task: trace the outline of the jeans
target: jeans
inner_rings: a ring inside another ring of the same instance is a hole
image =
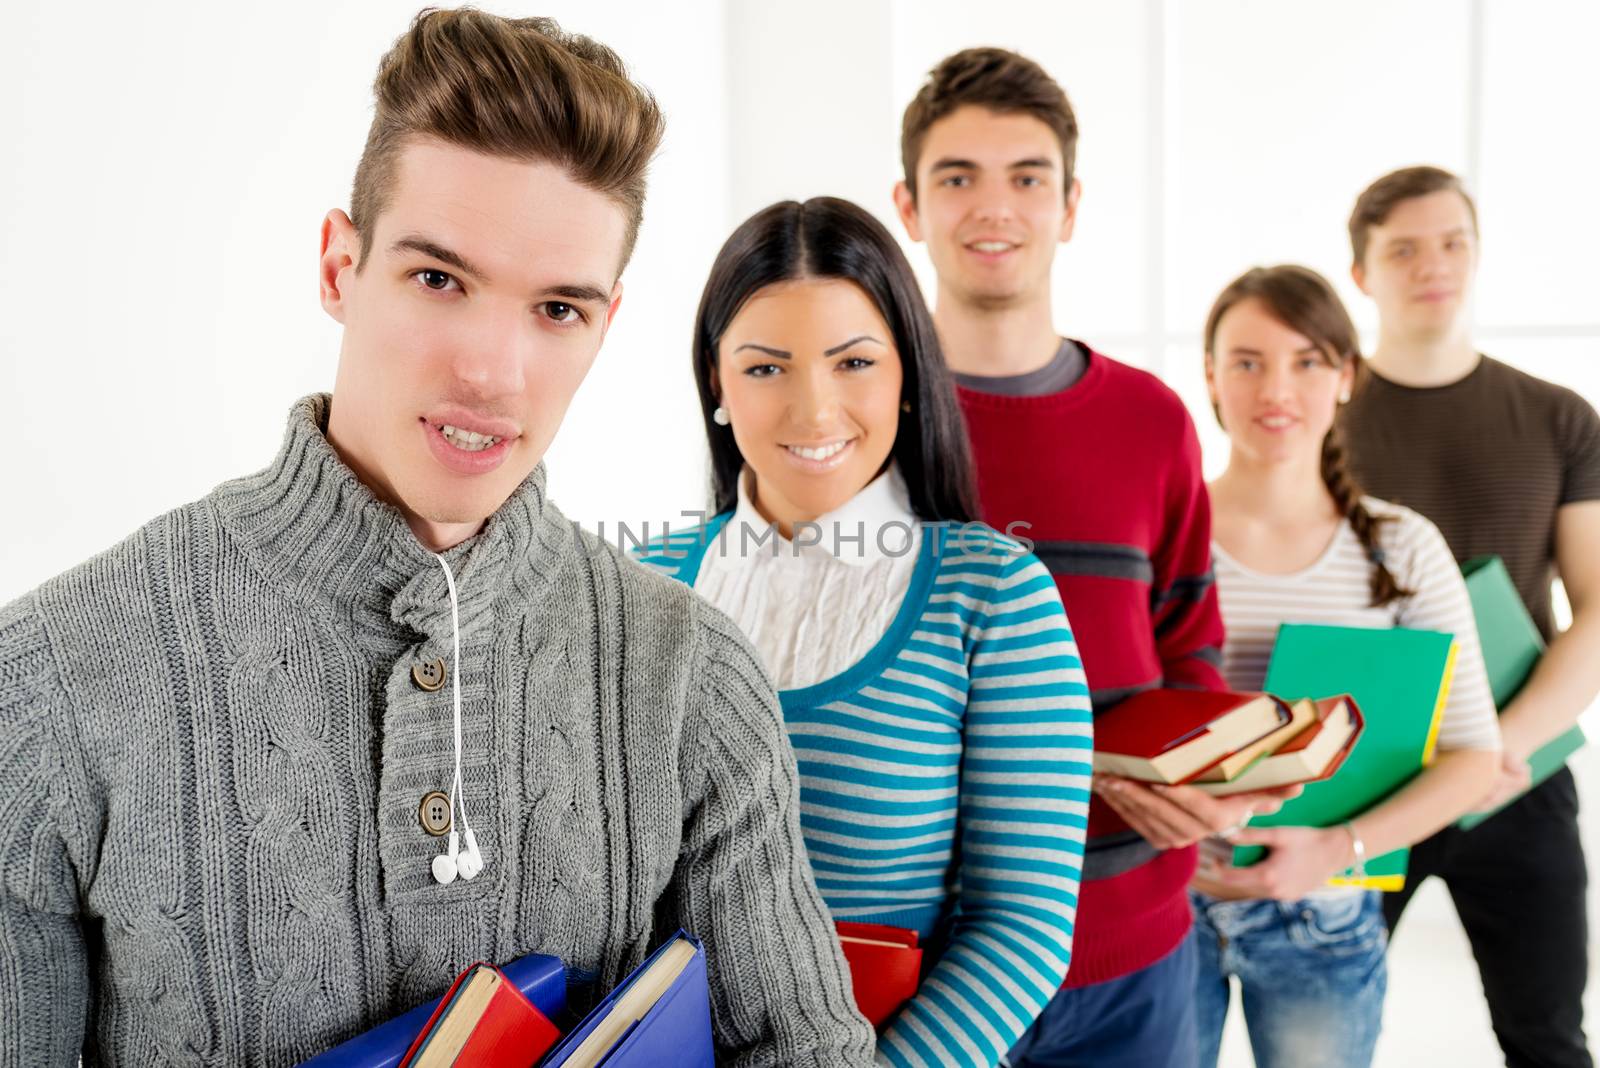
[[[1230,995],[1230,975],[1239,980],[1251,1048],[1257,1068],[1362,1068],[1370,1064],[1380,1028],[1387,978],[1385,959],[1387,937],[1379,891],[1355,891],[1334,895],[1320,894],[1295,901],[1257,900],[1227,901],[1191,892],[1196,921],[1190,937],[1197,950],[1198,970],[1195,994],[1200,1065],[1215,1068]]]
[[[1439,875],[1446,884],[1477,962],[1494,1030],[1509,1068],[1593,1068],[1583,1029],[1583,994],[1588,973],[1587,872],[1578,825],[1578,797],[1570,769],[1564,769],[1469,832],[1451,826],[1412,848],[1405,891],[1385,896],[1385,911],[1392,929],[1417,886],[1430,875]]]
[[[1139,971],[1089,986],[1061,989],[1000,1064],[1016,1068],[1197,1068],[1194,1013],[1195,956],[1193,939],[1187,939],[1165,957]]]

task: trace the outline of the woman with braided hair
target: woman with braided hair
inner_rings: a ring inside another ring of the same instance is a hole
[[[1205,371],[1214,410],[1231,443],[1228,467],[1211,486],[1215,571],[1226,634],[1222,673],[1234,690],[1260,690],[1277,628],[1287,622],[1445,631],[1455,634],[1460,648],[1434,763],[1400,792],[1341,826],[1245,829],[1205,850],[1192,889],[1198,969],[1196,997],[1202,1065],[1215,1066],[1232,977],[1238,979],[1257,1068],[1368,1065],[1379,1032],[1386,979],[1386,934],[1378,891],[1325,887],[1327,878],[1349,867],[1359,854],[1376,855],[1417,842],[1460,816],[1480,798],[1498,768],[1499,731],[1465,586],[1444,539],[1430,522],[1407,508],[1364,495],[1347,470],[1334,416],[1357,383],[1360,366],[1356,331],[1336,294],[1323,277],[1301,266],[1254,268],[1231,283],[1215,301],[1205,328]],[[1260,844],[1270,850],[1264,862],[1233,869],[1226,858],[1231,844]]]

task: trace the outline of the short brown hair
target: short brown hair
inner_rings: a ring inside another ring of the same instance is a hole
[[[555,20],[543,18],[508,19],[471,9],[444,10],[424,8],[381,61],[375,81],[376,111],[355,176],[351,201],[352,222],[361,236],[363,262],[370,251],[374,225],[392,192],[398,156],[409,138],[430,137],[486,154],[563,165],[575,181],[615,200],[629,215],[619,272],[631,255],[642,217],[647,169],[664,132],[664,120],[651,92],[631,80],[622,61],[611,49],[588,37],[563,31]]]
[[[1362,265],[1367,250],[1371,227],[1384,224],[1397,205],[1403,201],[1443,191],[1453,191],[1461,196],[1467,207],[1475,234],[1478,226],[1475,203],[1458,176],[1441,168],[1423,165],[1404,168],[1388,173],[1371,184],[1360,194],[1349,219],[1348,226],[1354,265]]]
[[[929,72],[928,78],[903,113],[901,151],[906,186],[914,201],[916,194],[916,168],[928,128],[962,106],[975,105],[1000,113],[1024,113],[1042,121],[1056,134],[1062,152],[1064,190],[1071,190],[1078,128],[1075,115],[1064,90],[1039,64],[1017,53],[1005,49],[984,47],[965,49],[944,59]]]

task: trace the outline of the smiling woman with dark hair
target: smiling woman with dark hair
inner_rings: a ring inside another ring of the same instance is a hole
[[[758,291],[787,282],[815,283],[833,279],[881,317],[880,337],[865,339],[864,351],[876,346],[878,356],[893,351],[905,399],[890,438],[894,459],[906,479],[913,509],[921,519],[968,523],[978,516],[973,470],[962,417],[929,314],[911,270],[891,235],[868,213],[850,202],[821,196],[805,202],[781,201],[754,215],[731,236],[720,253],[705,288],[696,320],[693,359],[712,459],[712,493],[717,513],[735,507],[737,476],[746,463],[736,439],[740,429],[717,422],[716,411],[721,405],[719,343]]]
[[[1088,801],[1091,735],[1088,689],[1055,583],[1025,545],[977,523],[972,468],[961,415],[928,312],[900,247],[869,213],[843,200],[820,198],[772,205],[739,226],[716,259],[697,315],[693,358],[711,452],[714,519],[651,543],[640,558],[691,585],[749,635],[777,684],[801,776],[802,824],[817,882],[835,918],[913,930],[926,948],[920,989],[882,1025],[879,1058],[895,1064],[994,1065],[1049,1000],[1067,972]]]

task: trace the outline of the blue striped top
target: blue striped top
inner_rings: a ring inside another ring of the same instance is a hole
[[[1089,800],[1092,726],[1086,679],[1056,586],[1043,565],[1015,541],[976,523],[964,528],[926,524],[910,588],[885,635],[859,662],[829,680],[779,694],[801,778],[801,822],[817,883],[835,918],[914,928],[938,955],[916,996],[879,1034],[878,1059],[890,1065],[994,1065],[1044,1008],[1067,974]],[[708,546],[729,519],[727,515],[653,540],[634,554],[639,561],[693,586]]]

